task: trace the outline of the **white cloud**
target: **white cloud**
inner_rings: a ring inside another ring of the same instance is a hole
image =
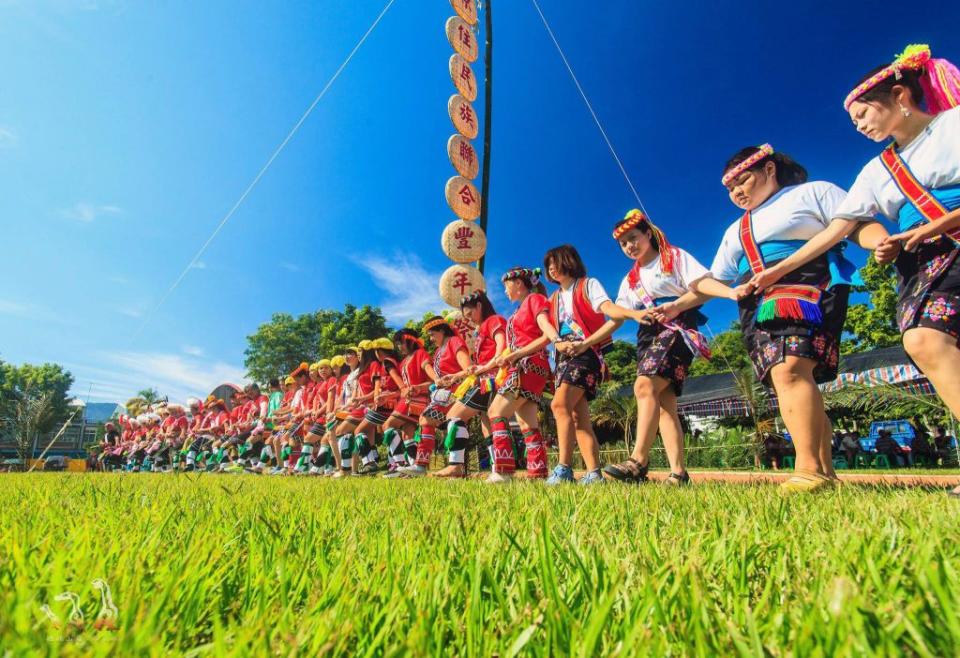
[[[189,345],[184,345],[181,349],[183,353],[191,356],[198,357],[202,357],[205,353],[203,349],[197,346]]]
[[[18,135],[11,127],[0,125],[0,149],[15,147],[18,141]]]
[[[50,322],[65,323],[64,318],[54,311],[46,307],[32,303],[23,303],[12,300],[0,298],[0,315],[4,315],[22,318],[23,319]]]
[[[216,387],[226,382],[241,385],[246,381],[242,369],[224,362],[174,354],[154,352],[116,351],[98,353],[99,361],[96,366],[77,364],[65,364],[76,377],[75,392],[84,399],[92,384],[90,398],[114,401],[122,403],[144,388],[152,387],[173,400],[182,401],[191,396],[201,397],[207,395]]]
[[[280,263],[280,267],[290,272],[295,273],[303,272],[303,268],[296,264],[284,261]]]
[[[445,308],[445,304],[440,297],[438,287],[440,274],[428,273],[417,258],[399,254],[389,258],[377,256],[353,257],[352,260],[369,273],[377,286],[390,295],[380,305],[387,320],[394,325],[402,325],[412,318],[419,318],[426,312],[439,311]]]
[[[136,319],[142,318],[144,314],[143,310],[137,307],[130,306],[126,307],[121,307],[117,309],[117,312],[125,316]]]
[[[99,217],[110,215],[118,215],[123,211],[118,206],[109,204],[99,205],[83,201],[80,201],[69,208],[61,210],[61,216],[66,219],[77,221],[84,223],[90,223]]]
[[[195,269],[202,270],[207,269],[207,264],[203,261],[199,261],[199,260],[194,263],[190,265],[190,269]]]

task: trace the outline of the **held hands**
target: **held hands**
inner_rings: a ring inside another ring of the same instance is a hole
[[[751,286],[751,292],[757,292],[762,291],[778,282],[786,273],[775,265],[756,274],[744,285]]]
[[[755,289],[751,281],[731,289],[730,299],[737,302],[749,296],[755,292]]]
[[[650,325],[655,323],[657,319],[653,311],[649,309],[632,310],[628,312],[628,317],[641,324],[646,325]]]
[[[935,232],[930,229],[936,228],[931,222],[910,230],[889,236],[882,241],[875,251],[875,259],[880,263],[892,262],[901,251],[913,252],[925,241],[934,236]],[[885,260],[880,260],[882,255]]]
[[[652,315],[658,322],[665,323],[672,321],[682,312],[679,306],[676,302],[668,302],[652,310]]]

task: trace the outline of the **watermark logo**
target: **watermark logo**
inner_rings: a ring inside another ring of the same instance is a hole
[[[109,585],[104,579],[94,579],[90,585],[100,593],[99,609],[92,622],[87,619],[82,608],[79,595],[70,591],[61,592],[54,597],[55,602],[69,602],[70,606],[65,618],[54,611],[49,604],[40,605],[40,610],[55,630],[62,631],[60,635],[49,636],[50,641],[68,641],[76,634],[90,629],[111,631],[117,629],[119,612],[113,601]]]

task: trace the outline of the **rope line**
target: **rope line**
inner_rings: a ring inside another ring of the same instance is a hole
[[[577,89],[602,136],[610,152],[635,198],[641,211],[648,217],[650,216],[643,204],[634,185],[599,118],[583,89],[566,56],[538,3],[537,0],[531,0],[543,23]]]
[[[388,0],[384,7],[310,105],[295,124],[243,192],[237,201],[223,217],[219,223],[174,282],[148,314],[131,338],[131,343],[136,340],[158,310],[176,289],[190,270],[194,267],[210,245],[257,185],[270,167],[294,136],[360,48],[370,35],[396,0]]]

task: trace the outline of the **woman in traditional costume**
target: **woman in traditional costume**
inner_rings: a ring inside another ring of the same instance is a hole
[[[419,477],[427,473],[431,457],[436,447],[436,435],[437,427],[445,423],[447,414],[453,404],[452,395],[457,376],[471,367],[469,348],[445,318],[436,315],[424,324],[423,331],[428,334],[435,347],[432,363],[436,381],[436,387],[431,395],[431,401],[421,414],[418,421],[420,435],[417,447],[415,465],[400,469],[404,477]]]
[[[710,357],[706,340],[698,329],[707,320],[698,310],[706,297],[693,291],[692,286],[709,275],[708,270],[686,251],[670,244],[662,231],[639,210],[633,209],[614,227],[613,236],[626,256],[635,262],[620,284],[616,302],[605,310],[610,317],[637,320],[637,376],[633,387],[637,403],[637,436],[632,455],[622,462],[606,467],[604,473],[621,482],[639,484],[648,480],[649,456],[659,428],[671,473],[665,481],[669,485],[684,485],[690,482],[684,459],[683,430],[678,413],[677,402],[695,356]],[[714,280],[705,284],[715,295],[733,298],[734,291]]]
[[[582,486],[604,483],[599,464],[599,444],[591,423],[589,404],[596,396],[598,387],[605,378],[607,369],[602,355],[612,346],[612,334],[622,323],[622,319],[607,319],[606,314],[615,313],[612,302],[599,280],[587,276],[586,268],[577,250],[572,245],[562,245],[548,251],[543,260],[548,279],[560,287],[550,297],[550,319],[559,336],[556,346],[555,392],[551,405],[557,428],[558,462],[547,481],[550,486],[575,481],[572,466],[574,445],[578,446],[586,467],[586,472],[579,482]]]
[[[396,477],[402,475],[399,468],[415,465],[417,445],[416,434],[419,418],[430,402],[429,388],[438,378],[429,353],[424,347],[424,343],[414,330],[405,328],[396,332],[393,337],[393,343],[402,360],[398,368],[402,383],[399,391],[398,402],[383,427],[383,441],[388,450],[390,465],[388,474],[384,477]]]
[[[496,363],[499,368],[497,393],[489,408],[494,454],[494,470],[486,481],[490,483],[502,483],[511,481],[516,468],[509,418],[516,415],[523,427],[528,477],[545,479],[548,475],[546,447],[539,429],[538,409],[542,394],[551,376],[550,367],[545,347],[560,337],[550,320],[550,304],[540,279],[541,268],[532,269],[514,266],[501,277],[509,301],[520,303],[518,309],[508,319],[506,330],[507,352],[498,358]]]
[[[836,243],[801,266],[788,270],[780,264],[816,240],[818,235],[847,229],[847,223],[834,219],[847,194],[834,184],[821,181],[807,182],[807,171],[791,158],[766,144],[740,150],[725,165],[722,181],[733,203],[744,212],[727,230],[710,270],[718,281],[737,281],[741,327],[757,379],[776,390],[780,411],[796,451],[796,471],[782,486],[785,492],[812,491],[833,485],[836,478],[832,463],[832,429],[818,385],[836,379],[840,340],[846,315],[849,292],[856,270]],[[883,228],[873,221],[869,226],[850,225],[848,233],[856,230],[861,244],[877,242],[887,235]],[[694,288],[711,295],[715,294],[695,284]]]
[[[454,402],[447,414],[448,425],[445,444],[448,449],[448,466],[436,473],[436,477],[453,478],[466,476],[466,453],[469,439],[468,422],[479,414],[486,445],[492,448],[490,421],[486,412],[496,391],[494,372],[496,358],[506,349],[506,319],[497,314],[485,291],[476,291],[461,298],[460,306],[461,312],[474,326],[472,364],[466,369],[453,376],[463,380],[454,392]]]
[[[892,139],[879,156],[868,162],[833,215],[846,223],[837,233],[880,214],[898,225],[898,233],[864,247],[875,248],[878,262],[895,262],[899,290],[897,320],[906,353],[930,381],[954,416],[960,416],[960,347],[960,261],[957,257],[960,239],[960,71],[947,60],[932,58],[928,45],[910,45],[891,64],[881,66],[868,73],[846,98],[843,105],[858,132],[877,143]],[[797,254],[792,266],[831,246],[839,237],[827,236],[803,254]],[[950,493],[960,498],[960,486]]]

